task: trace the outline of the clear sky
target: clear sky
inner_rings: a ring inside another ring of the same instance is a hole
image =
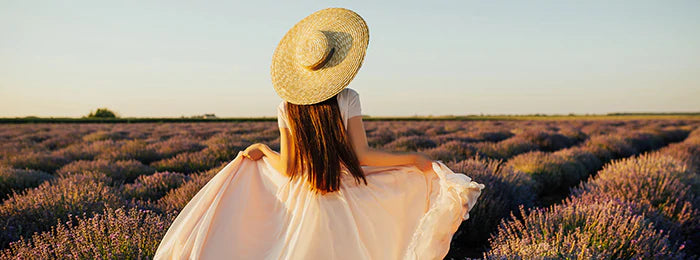
[[[106,107],[124,116],[178,117],[214,113],[220,117],[273,116],[281,99],[272,88],[269,70],[273,51],[286,31],[305,16],[326,7],[346,7],[359,13],[369,25],[370,41],[363,66],[350,86],[360,94],[364,114],[374,116],[556,113],[655,112],[700,111],[700,1],[381,1],[81,1],[20,1],[0,0],[0,117],[29,116],[82,116],[99,107]]]

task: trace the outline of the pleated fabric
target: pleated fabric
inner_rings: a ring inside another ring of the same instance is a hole
[[[362,166],[369,185],[357,184],[344,167],[340,191],[322,195],[311,192],[304,177],[291,181],[273,168],[268,157],[255,161],[245,158],[240,151],[237,156],[213,177],[180,212],[165,234],[153,259],[442,259],[448,252],[451,239],[462,221],[469,218],[469,212],[475,204],[485,185],[472,181],[466,174],[455,173],[440,161],[433,161],[433,170],[424,172],[413,166],[394,166],[388,167]]]

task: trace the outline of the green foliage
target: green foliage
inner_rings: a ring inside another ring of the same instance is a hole
[[[115,113],[110,110],[106,108],[99,108],[94,112],[91,111],[87,116],[83,117],[85,118],[118,118],[118,117]]]

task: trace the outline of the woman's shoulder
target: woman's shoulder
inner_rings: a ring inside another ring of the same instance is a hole
[[[340,98],[339,103],[343,108],[346,112],[345,118],[349,118],[363,114],[362,113],[361,104],[358,92],[354,89],[350,88],[345,88],[343,91],[346,93]]]
[[[353,98],[359,96],[358,92],[354,89],[347,87],[346,87],[339,93],[339,97],[344,98]]]
[[[279,112],[286,112],[286,105],[287,101],[283,100],[279,103],[279,104],[277,108]]]
[[[355,89],[347,87],[342,91],[347,91],[345,92],[351,94],[355,95],[358,95],[358,93]]]

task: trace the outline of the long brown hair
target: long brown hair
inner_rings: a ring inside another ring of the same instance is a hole
[[[348,170],[358,184],[362,181],[367,184],[363,170],[349,140],[348,135],[343,123],[337,101],[337,95],[318,103],[307,105],[298,105],[287,102],[286,106],[289,126],[293,141],[292,155],[290,155],[290,166],[287,171],[293,180],[306,172],[308,181],[314,193],[319,193],[333,192],[339,190],[341,177],[341,162]]]

